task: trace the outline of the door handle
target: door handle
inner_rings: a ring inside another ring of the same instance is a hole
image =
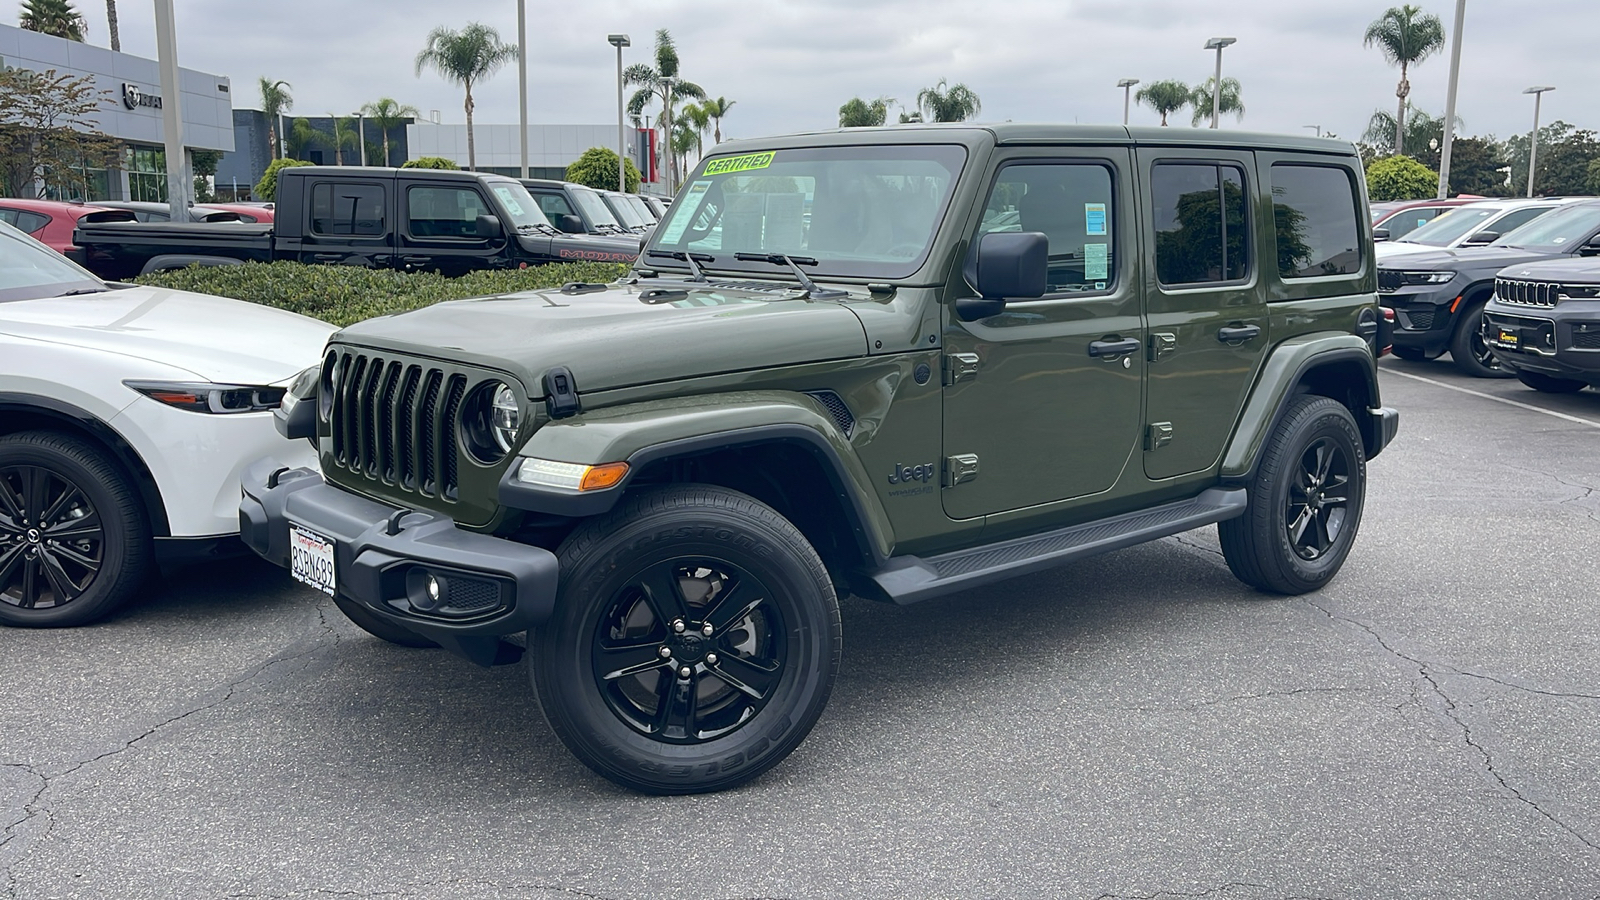
[[[319,262],[333,262],[341,260],[345,257],[345,254],[335,253],[317,253],[313,255],[313,259]]]
[[[1120,339],[1109,339],[1093,341],[1088,346],[1088,353],[1091,357],[1100,358],[1112,358],[1137,352],[1141,347],[1141,342],[1134,338],[1124,338]]]
[[[1219,329],[1217,336],[1219,341],[1230,344],[1243,342],[1257,337],[1261,331],[1260,326],[1254,324],[1241,326],[1226,326]]]

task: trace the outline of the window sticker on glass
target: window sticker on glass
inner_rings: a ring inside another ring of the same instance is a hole
[[[1107,208],[1105,203],[1085,203],[1085,230],[1087,235],[1107,235]]]
[[[675,202],[672,209],[673,216],[666,229],[660,237],[660,244],[676,244],[681,238],[705,197],[712,183],[709,179],[693,182],[680,199]]]
[[[510,189],[503,187],[495,187],[494,190],[496,194],[512,215],[520,217],[524,214],[524,210]]]
[[[1084,274],[1085,280],[1100,280],[1108,277],[1108,243],[1085,243],[1084,248]]]

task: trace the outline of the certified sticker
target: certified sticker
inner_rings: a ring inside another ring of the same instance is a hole
[[[710,160],[702,173],[703,176],[719,175],[766,168],[772,163],[775,157],[775,152],[765,152]]]

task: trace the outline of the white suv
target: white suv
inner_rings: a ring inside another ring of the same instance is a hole
[[[225,298],[154,288],[106,283],[14,228],[0,223],[0,624],[37,627],[78,625],[100,618],[134,595],[158,561],[211,552],[238,531],[239,474],[246,464],[268,456],[287,466],[315,465],[314,450],[304,441],[291,442],[276,433],[272,412],[297,374],[315,365],[332,326],[295,314]]]

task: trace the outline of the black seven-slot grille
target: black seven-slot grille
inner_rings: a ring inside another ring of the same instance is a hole
[[[469,375],[439,367],[352,350],[337,350],[335,363],[338,373],[330,417],[333,459],[338,466],[367,479],[453,502],[458,489],[458,456],[456,432],[461,406],[469,386]]]
[[[1561,287],[1560,283],[1495,278],[1495,294],[1500,301],[1507,304],[1548,308],[1556,305]]]

